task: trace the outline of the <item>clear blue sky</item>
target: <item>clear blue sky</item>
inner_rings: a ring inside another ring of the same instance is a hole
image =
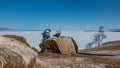
[[[17,29],[35,29],[39,30],[47,28],[55,29],[59,29],[60,28],[64,30],[81,30],[92,29],[96,29],[98,26],[103,25],[107,28],[120,28],[120,0],[0,0],[0,27],[14,28]]]

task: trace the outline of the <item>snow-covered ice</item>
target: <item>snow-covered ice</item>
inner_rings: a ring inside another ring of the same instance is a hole
[[[92,36],[98,32],[90,32],[76,31],[62,31],[62,36],[68,36],[73,37],[73,38],[76,42],[79,48],[79,50],[82,49],[84,49],[86,44],[92,41],[93,41],[94,37]],[[12,32],[8,31],[10,32],[0,32],[0,35],[10,34],[15,35],[22,36],[26,38],[28,43],[33,47],[35,47],[40,50],[39,45],[41,42],[42,37],[41,34],[43,32],[39,31],[14,31],[16,32],[10,31]],[[105,32],[105,33],[107,36],[107,38],[102,41],[104,42],[112,41],[116,40],[120,40],[120,32]],[[53,31],[51,35],[55,34],[55,31]]]

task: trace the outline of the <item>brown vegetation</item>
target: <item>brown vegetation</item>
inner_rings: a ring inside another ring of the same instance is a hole
[[[120,58],[116,59],[115,59],[111,57],[106,57],[94,56],[96,57],[91,57],[91,60],[96,63],[99,63],[106,64],[105,68],[119,68],[120,66]]]
[[[101,55],[104,54],[102,55],[104,56],[91,55],[93,56],[88,55],[87,57],[91,59],[93,62],[98,63],[106,64],[105,68],[119,68],[120,66],[120,54],[119,56],[120,52],[120,42],[118,39],[117,41],[113,41],[102,44],[102,46],[94,48],[87,49],[79,51],[81,53],[97,54]],[[105,56],[103,55],[108,55],[106,54],[111,55],[111,54],[114,55],[116,56]],[[116,55],[117,53],[119,55]]]
[[[118,41],[112,41],[104,43],[99,47],[87,49],[81,50],[78,52],[85,52],[94,51],[107,50],[120,50],[120,40],[116,40]]]
[[[48,53],[50,54],[43,54],[39,55],[39,57],[38,58],[45,63],[46,64],[44,64],[46,68],[93,68],[91,67],[98,68],[102,68],[102,65],[98,65],[102,63],[96,63],[92,62],[92,61],[88,56],[84,55],[76,54],[70,54],[72,55],[68,54],[70,55],[66,54],[68,55],[58,54]]]

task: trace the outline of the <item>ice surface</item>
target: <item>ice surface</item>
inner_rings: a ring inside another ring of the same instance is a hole
[[[93,41],[94,37],[92,36],[98,32],[90,32],[76,31],[62,31],[62,36],[68,36],[73,37],[73,38],[76,42],[79,48],[79,50],[82,49],[84,49],[86,44],[92,41]],[[33,47],[35,47],[40,50],[39,45],[41,42],[42,37],[41,33],[43,32],[39,31],[17,31],[15,32],[0,32],[0,35],[9,34],[15,35],[22,36],[26,38],[28,43]],[[107,36],[107,38],[102,41],[105,42],[116,40],[120,40],[120,32],[105,32],[105,33]],[[51,35],[55,34],[55,32],[51,32],[53,33]]]

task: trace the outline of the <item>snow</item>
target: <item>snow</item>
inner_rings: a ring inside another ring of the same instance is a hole
[[[92,36],[98,32],[90,32],[76,31],[62,31],[62,36],[69,36],[73,38],[76,42],[79,48],[79,51],[81,49],[85,49],[85,45],[90,42],[93,41],[94,37]],[[0,32],[0,35],[10,34],[11,35],[15,35],[22,36],[26,38],[28,43],[33,47],[35,47],[40,50],[39,45],[41,42],[42,37],[41,33],[43,32],[39,31],[18,31],[12,32],[14,31],[10,32],[6,31],[8,32]],[[105,32],[105,33],[107,36],[107,38],[103,40],[103,44],[105,42],[117,40],[120,40],[120,32]],[[53,31],[51,35],[51,37],[54,33],[55,35],[55,31]]]

